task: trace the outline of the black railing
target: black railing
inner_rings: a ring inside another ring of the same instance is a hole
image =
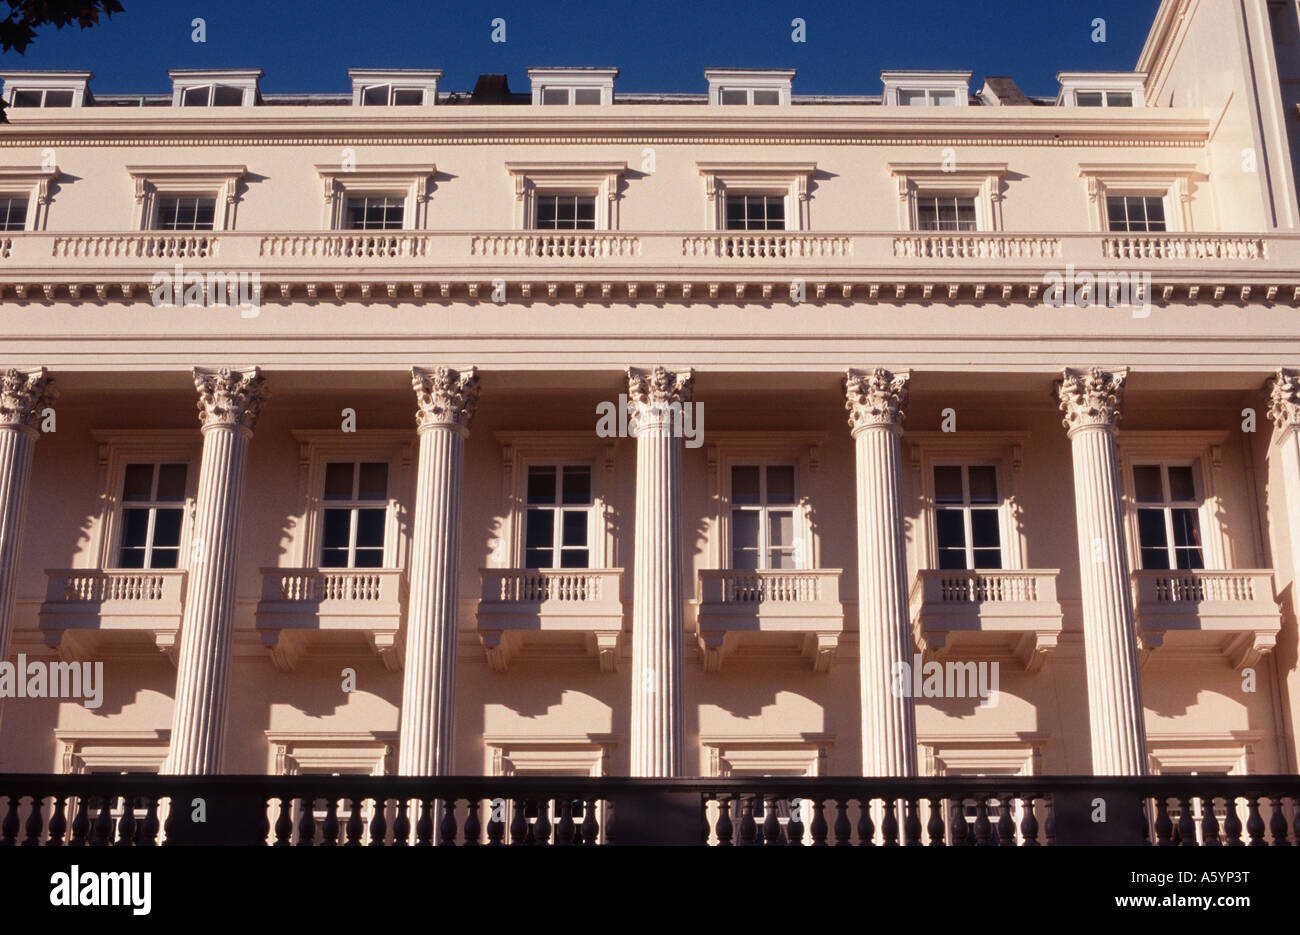
[[[0,845],[41,846],[259,845],[300,846],[512,845],[516,846],[638,844],[716,845],[1011,846],[1122,844],[1172,846],[1300,846],[1300,776],[1024,777],[679,779],[528,777],[220,776],[88,775],[0,775]]]

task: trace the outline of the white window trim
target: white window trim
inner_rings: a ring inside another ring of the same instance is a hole
[[[1002,230],[1003,181],[1008,171],[1008,163],[967,163],[960,161],[946,168],[941,162],[911,163],[888,163],[885,170],[896,180],[899,200],[899,230],[918,231],[917,198],[919,194],[966,195],[974,197],[976,213],[976,232],[994,232]],[[973,232],[928,232],[924,233],[960,235]]]
[[[834,736],[828,733],[761,736],[708,734],[701,734],[700,745],[708,754],[708,775],[714,777],[756,777],[766,775],[797,777],[801,776],[812,777],[828,775],[828,764],[830,749],[834,744]]]
[[[513,181],[515,201],[514,223],[517,230],[532,230],[535,224],[537,193],[558,194],[586,194],[595,196],[595,230],[616,230],[618,226],[619,189],[621,177],[627,170],[626,162],[569,161],[537,163],[507,162],[504,167]],[[545,232],[549,234],[564,235],[565,230]],[[583,231],[570,231],[578,234]]]
[[[388,85],[395,89],[404,90],[419,90],[423,92],[422,106],[432,106],[436,105],[438,83],[444,73],[440,70],[415,70],[349,69],[347,73],[352,82],[352,106],[380,106],[378,105],[362,105],[362,94],[368,88],[381,85]],[[384,106],[398,106],[389,104]]]
[[[1107,197],[1113,195],[1133,195],[1158,196],[1164,199],[1167,232],[1191,232],[1193,228],[1191,208],[1192,190],[1196,182],[1206,177],[1192,164],[1151,165],[1138,163],[1124,164],[1104,164],[1082,163],[1078,166],[1079,176],[1085,181],[1091,230],[1123,237],[1123,232],[1108,231]]]
[[[56,165],[46,168],[39,166],[0,167],[0,196],[27,197],[28,204],[24,230],[37,231],[45,229],[48,218],[48,207],[51,201],[51,184],[62,175]],[[0,237],[14,232],[0,231]]]
[[[706,451],[710,518],[714,533],[707,537],[709,568],[728,570],[731,566],[731,469],[733,465],[758,464],[795,464],[795,516],[796,568],[802,570],[820,570],[820,541],[815,521],[821,497],[820,469],[825,432],[720,432],[710,432]]]
[[[792,81],[796,73],[795,69],[706,69],[704,74],[708,84],[708,104],[721,105],[721,92],[739,90],[747,92],[746,106],[753,106],[753,92],[757,90],[777,91],[779,96],[778,106],[787,106],[791,104]]]
[[[100,512],[95,524],[96,540],[87,552],[96,562],[94,569],[116,569],[121,532],[122,488],[126,465],[130,463],[183,463],[187,464],[186,495],[182,506],[183,516],[177,570],[188,568],[202,445],[201,435],[195,430],[94,430],[91,435],[98,444],[98,479]]]
[[[271,775],[297,775],[305,773],[338,772],[342,774],[381,776],[393,774],[397,733],[393,731],[269,731],[264,732],[269,746]]]
[[[405,569],[409,550],[409,514],[414,502],[412,492],[413,477],[412,462],[415,443],[414,433],[403,430],[367,430],[345,433],[334,430],[293,430],[292,435],[299,444],[299,494],[302,505],[301,533],[295,536],[291,553],[298,568],[319,568],[321,543],[323,532],[322,511],[327,505],[323,499],[326,463],[335,461],[344,462],[386,461],[389,465],[387,516],[385,520],[384,569]]]
[[[0,71],[0,81],[3,81],[3,99],[5,103],[12,106],[14,95],[16,91],[32,91],[69,90],[73,92],[72,107],[84,107],[90,98],[88,84],[93,75],[91,71],[22,71]],[[61,111],[65,108],[54,108]]]
[[[324,208],[324,228],[328,230],[345,230],[347,202],[350,197],[385,194],[398,194],[405,198],[402,230],[421,230],[427,227],[427,204],[431,197],[432,183],[436,174],[436,165],[431,164],[395,164],[364,166],[350,166],[342,164],[318,165],[314,167],[323,184]],[[356,231],[355,234],[392,235],[394,231]]]
[[[95,772],[159,772],[169,752],[170,728],[151,730],[55,729],[54,738],[60,749],[60,771],[65,774],[85,774]]]
[[[1199,773],[1225,772],[1229,775],[1248,775],[1255,772],[1256,745],[1264,740],[1264,731],[1236,730],[1232,731],[1197,733],[1157,732],[1149,733],[1147,739],[1148,755],[1153,775],[1184,774],[1194,771]]]
[[[785,198],[786,231],[801,231],[809,228],[809,182],[818,169],[816,163],[772,162],[697,162],[697,169],[704,180],[706,204],[705,226],[709,230],[726,231],[726,198],[728,194],[783,194]],[[765,232],[751,232],[759,236]]]
[[[956,92],[956,106],[960,107],[969,106],[970,84],[972,72],[962,71],[893,71],[887,70],[880,73],[883,86],[882,102],[886,106],[905,106],[900,103],[899,91],[927,91]]]
[[[544,90],[564,89],[569,92],[569,105],[546,105],[551,106],[608,106],[613,104],[614,81],[620,71],[616,68],[528,68],[527,73],[531,82],[531,104],[541,107]],[[600,105],[573,105],[573,91],[578,89],[596,89],[600,91]]]
[[[793,517],[795,536],[792,546],[793,550],[794,570],[806,570],[807,548],[805,544],[811,536],[811,528],[807,518],[808,508],[807,498],[803,497],[799,482],[799,465],[796,459],[754,460],[738,459],[731,462],[722,481],[726,499],[729,505],[726,515],[726,534],[729,541],[733,535],[734,516],[737,511],[756,512],[760,517],[758,559],[758,570],[771,570],[766,564],[770,559],[770,523],[768,517],[772,511],[790,511]],[[794,503],[787,505],[771,505],[764,501],[757,504],[734,504],[732,492],[733,471],[737,467],[757,467],[760,472],[760,493],[765,492],[767,467],[793,467],[794,473]],[[735,549],[728,549],[726,569],[734,569]]]
[[[247,174],[247,167],[243,165],[144,166],[128,165],[125,169],[133,182],[136,209],[133,221],[135,229],[146,231],[153,229],[159,194],[172,195],[195,194],[215,197],[213,232],[233,229],[234,225],[239,183]],[[187,232],[201,237],[205,231]],[[183,235],[185,231],[168,232]]]
[[[927,735],[918,740],[922,755],[924,775],[931,776],[993,775],[1026,776],[1042,775],[1043,748],[1050,742],[1050,734],[1043,732],[1017,732],[1010,734],[953,734]]]
[[[557,498],[562,496],[562,480],[563,468],[582,466],[589,468],[594,488],[597,465],[587,458],[571,459],[527,460],[523,466],[523,495],[525,499],[520,503],[519,563],[516,567],[523,568],[527,560],[526,535],[528,511],[537,508],[545,509],[552,512],[555,529],[551,547],[552,557],[564,551],[562,547],[563,520],[558,517],[565,512],[573,512],[582,505],[556,502],[549,504],[530,504],[526,502],[528,475],[533,466],[560,468],[556,475]],[[591,503],[582,508],[587,517],[587,534],[588,568],[599,568],[604,566],[595,563],[595,542],[602,533],[604,511],[601,504],[596,504],[594,494]],[[541,568],[556,569],[562,568],[560,564],[553,563]]]
[[[502,447],[502,513],[493,537],[497,544],[488,555],[487,568],[522,569],[525,561],[525,545],[524,541],[528,467],[532,465],[563,464],[589,464],[591,468],[591,496],[589,535],[589,564],[592,569],[614,568],[616,542],[612,508],[615,444],[614,440],[597,439],[589,432],[545,431],[538,432],[502,431],[495,436]]]
[[[258,83],[263,74],[262,69],[240,69],[236,70],[168,70],[168,76],[173,80],[172,107],[182,108],[182,96],[187,89],[210,85],[222,85],[239,88],[244,95],[240,106],[251,107],[257,103],[258,93]],[[193,107],[187,109],[200,110],[204,108]],[[209,100],[209,108],[213,106]]]
[[[1060,72],[1057,76],[1060,88],[1056,102],[1057,106],[1077,106],[1077,93],[1084,92],[1123,92],[1132,94],[1133,108],[1145,107],[1145,86],[1146,73],[1138,72]],[[1104,98],[1101,110],[1109,107]]]
[[[1221,476],[1223,458],[1222,449],[1228,435],[1227,431],[1121,431],[1117,436],[1129,566],[1131,570],[1141,570],[1141,552],[1138,539],[1137,510],[1132,467],[1137,464],[1173,463],[1192,464],[1194,481],[1201,498],[1198,521],[1202,539],[1203,555],[1206,570],[1226,570],[1234,568],[1232,544],[1217,518],[1223,507],[1217,492]]]
[[[1029,438],[1029,432],[998,432],[964,431],[957,433],[926,431],[907,431],[903,439],[909,444],[915,496],[919,497],[919,535],[913,537],[916,569],[931,570],[938,569],[938,550],[935,512],[934,467],[958,464],[991,465],[996,468],[1000,501],[998,510],[1003,571],[1027,570],[1027,540],[1019,496],[1019,488],[1024,448]]]

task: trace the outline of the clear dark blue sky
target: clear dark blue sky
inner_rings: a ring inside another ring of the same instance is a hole
[[[537,65],[613,65],[620,68],[619,91],[703,92],[705,66],[796,67],[795,93],[879,93],[881,68],[972,69],[975,82],[988,73],[1011,75],[1028,94],[1054,95],[1058,70],[1132,70],[1158,5],[1158,0],[866,0],[835,3],[822,0],[705,0],[663,4],[650,0],[539,2],[535,0],[464,0],[454,3],[407,0],[319,0],[123,0],[126,12],[91,30],[44,30],[25,55],[0,55],[0,68],[90,69],[96,74],[92,87],[102,93],[159,93],[170,90],[166,68],[262,67],[264,92],[349,91],[346,67],[433,67],[443,69],[445,90],[469,90],[479,72],[506,72],[513,90],[527,90],[526,67]],[[490,21],[496,16],[506,20],[506,43],[492,43]],[[206,19],[206,43],[191,42],[192,18]],[[791,42],[793,18],[806,20],[807,43]],[[1106,19],[1106,43],[1092,42],[1092,20]]]

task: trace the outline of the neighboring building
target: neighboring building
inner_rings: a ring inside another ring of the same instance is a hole
[[[619,94],[616,68],[531,68],[529,95],[485,75],[472,94],[446,90],[439,71],[354,70],[351,95],[275,95],[259,89],[260,71],[175,71],[166,96],[90,95],[88,72],[3,74],[10,123],[0,129],[0,365],[0,565],[0,659],[103,663],[102,701],[7,697],[0,726],[0,771],[653,776],[881,776],[1295,772],[1297,765],[1300,532],[1300,214],[1296,201],[1298,27],[1294,4],[1165,1],[1134,73],[1063,73],[1058,98],[1029,99],[1006,77],[972,86],[970,72],[885,72],[879,97],[800,96],[793,70],[709,70],[707,95]],[[892,667],[917,655],[985,681],[943,698],[928,681],[900,695]]]

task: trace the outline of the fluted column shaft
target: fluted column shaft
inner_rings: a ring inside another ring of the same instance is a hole
[[[869,373],[850,371],[846,380],[847,404],[855,443],[859,612],[859,659],[863,776],[917,776],[917,749],[913,693],[898,679],[900,668],[910,671],[912,643],[910,631],[901,478],[901,433],[905,410],[909,377],[878,369]]]
[[[1293,574],[1293,593],[1300,593],[1300,370],[1279,369],[1269,383],[1268,389],[1270,393],[1268,415],[1276,426],[1277,432],[1274,442],[1281,464]],[[1300,613],[1300,603],[1296,603],[1296,611]]]
[[[658,367],[651,373],[629,369],[629,404],[637,447],[632,636],[631,775],[641,777],[677,777],[685,774],[683,669],[685,592],[683,583],[682,474],[681,406],[690,404],[691,372],[675,374]]]
[[[400,775],[447,775],[453,771],[456,661],[458,638],[457,587],[461,490],[465,440],[478,396],[478,379],[472,367],[464,373],[442,367],[432,371],[412,370],[418,403],[419,446],[400,726],[398,769]]]
[[[240,528],[248,448],[256,420],[267,394],[263,380],[256,368],[242,372],[196,370],[203,443],[187,577],[169,755],[160,772],[188,776],[221,773],[226,711],[228,702]]]
[[[1067,371],[1060,392],[1072,449],[1093,774],[1100,775],[1145,775],[1148,770],[1144,716],[1138,665],[1136,629],[1128,558],[1126,550],[1116,438],[1116,424],[1126,374],[1095,370],[1084,372]]]

